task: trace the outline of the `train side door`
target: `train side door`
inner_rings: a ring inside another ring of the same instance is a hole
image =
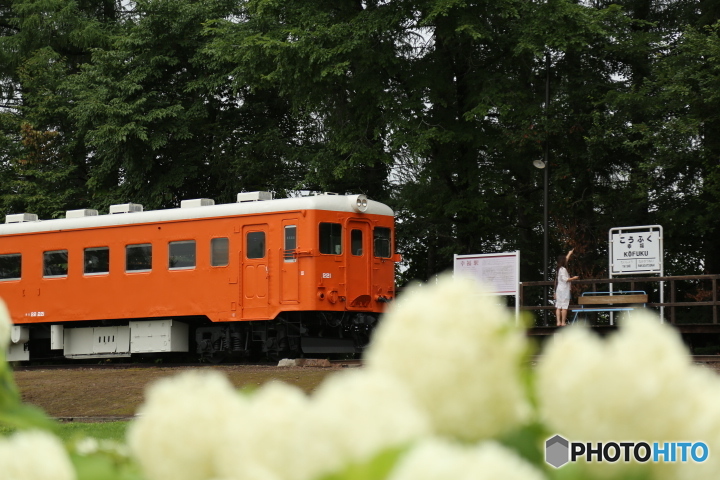
[[[249,225],[243,227],[243,237],[244,249],[241,253],[242,278],[241,289],[241,294],[243,309],[243,318],[260,319],[268,319],[269,293],[269,260],[268,237],[268,227],[266,223],[262,225]]]
[[[281,269],[282,276],[281,281],[281,303],[288,304],[297,304],[299,301],[299,264],[297,255],[298,229],[298,223],[297,219],[283,220],[283,245]]]
[[[346,276],[347,308],[361,310],[368,307],[370,303],[370,274],[372,265],[371,260],[371,242],[372,230],[369,222],[357,219],[350,219],[347,228],[349,233],[346,237],[350,243],[347,258]]]

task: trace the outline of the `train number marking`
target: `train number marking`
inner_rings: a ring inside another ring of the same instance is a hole
[[[330,273],[323,273],[322,276],[322,278],[332,278],[332,274]]]
[[[29,312],[25,313],[25,316],[28,317],[43,317],[45,316],[45,312],[41,311],[35,311],[33,312]]]

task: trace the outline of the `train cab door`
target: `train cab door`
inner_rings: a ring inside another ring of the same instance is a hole
[[[283,245],[281,265],[281,273],[282,277],[280,281],[281,293],[281,303],[286,304],[295,304],[299,303],[299,278],[300,274],[297,254],[298,228],[298,223],[297,219],[289,219],[283,221]]]
[[[243,237],[244,249],[241,253],[241,295],[243,310],[243,318],[260,319],[268,319],[269,295],[269,260],[268,237],[268,227],[266,223],[261,225],[248,225],[243,227]]]
[[[347,294],[347,308],[351,310],[361,310],[367,308],[370,304],[371,287],[370,283],[372,263],[371,258],[372,253],[370,248],[372,237],[371,225],[368,221],[357,219],[350,219],[348,223],[346,236],[349,246],[346,257],[347,261],[345,282]]]

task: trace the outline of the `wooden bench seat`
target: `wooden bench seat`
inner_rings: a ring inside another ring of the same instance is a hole
[[[627,304],[646,304],[648,301],[648,294],[640,294],[632,293],[634,294],[596,295],[588,296],[584,295],[578,298],[578,305],[604,305]]]
[[[576,313],[570,323],[575,323],[579,314],[585,312],[608,312],[631,311],[640,308],[644,308],[648,301],[648,295],[643,291],[634,291],[624,292],[620,291],[618,292],[586,292],[578,298],[578,306],[569,309]]]

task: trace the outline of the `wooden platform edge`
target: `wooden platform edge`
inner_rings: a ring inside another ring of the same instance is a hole
[[[666,321],[665,324],[674,328],[682,334],[692,334],[711,333],[720,334],[720,324],[709,323],[693,324],[672,324]],[[548,326],[530,326],[525,333],[529,336],[543,336],[552,335],[563,329],[569,327],[558,327],[553,324]],[[589,328],[602,335],[609,333],[617,329],[618,325],[590,325]]]
[[[720,355],[691,355],[691,359],[693,363],[720,363]],[[542,354],[538,355],[531,355],[529,359],[530,363],[534,363],[542,361],[543,355]]]

